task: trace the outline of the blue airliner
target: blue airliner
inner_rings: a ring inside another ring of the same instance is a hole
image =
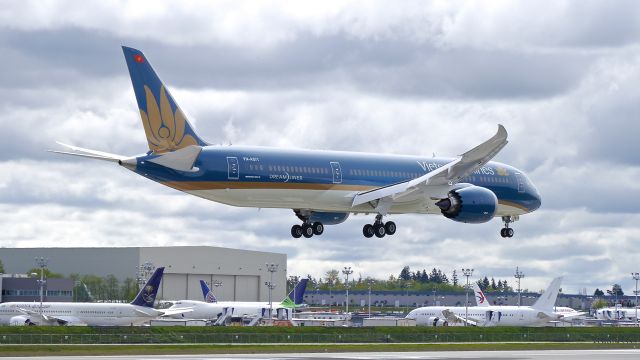
[[[300,223],[292,226],[291,235],[296,238],[322,235],[325,226],[343,223],[350,214],[373,214],[373,223],[364,225],[362,232],[365,237],[392,235],[397,231],[394,221],[382,221],[387,216],[406,213],[439,214],[459,223],[484,223],[500,216],[505,226],[500,231],[501,237],[513,237],[513,229],[509,225],[518,218],[539,208],[541,201],[538,191],[524,172],[506,164],[490,161],[507,143],[507,131],[499,124],[497,133],[485,142],[455,158],[444,158],[366,153],[269,148],[265,147],[212,145],[204,141],[195,131],[142,52],[133,48],[123,47],[149,149],[144,155],[129,157],[62,144],[72,151],[54,151],[60,153],[116,162],[144,177],[184,192],[210,200],[234,206],[247,207],[292,209]]]

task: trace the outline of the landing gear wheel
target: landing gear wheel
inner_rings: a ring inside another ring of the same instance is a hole
[[[514,232],[513,228],[510,228],[506,229],[505,233],[509,238],[513,237],[514,233]]]
[[[315,222],[312,224],[313,234],[316,235],[320,235],[323,233],[324,229],[324,227],[322,223],[320,222]]]
[[[291,229],[291,234],[293,238],[299,238],[302,236],[303,232],[303,230],[301,226],[299,225],[293,225]]]
[[[383,238],[386,234],[385,226],[381,223],[376,223],[378,224],[373,225],[374,232],[377,238]]]
[[[500,234],[502,238],[506,238],[507,237],[506,232],[507,229],[506,228],[502,228],[500,231]]]
[[[374,236],[374,229],[372,225],[371,224],[367,224],[363,226],[363,234],[366,238],[370,238]]]
[[[387,221],[384,226],[386,234],[391,235],[395,234],[396,230],[396,224],[392,221]]]
[[[312,237],[314,233],[312,225],[306,223],[302,225],[302,235],[306,238],[310,238]]]

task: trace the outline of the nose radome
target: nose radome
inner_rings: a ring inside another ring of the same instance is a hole
[[[538,209],[541,205],[541,197],[539,193],[536,188],[532,186],[533,189],[532,194],[533,199],[531,202],[531,206],[530,211],[534,211]]]

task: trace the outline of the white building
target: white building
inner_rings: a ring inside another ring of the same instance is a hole
[[[24,273],[35,266],[33,258],[42,256],[50,259],[47,267],[53,272],[67,276],[72,273],[102,276],[113,275],[121,281],[127,278],[137,278],[139,266],[148,261],[157,267],[165,266],[164,276],[157,299],[168,300],[186,299],[203,300],[199,280],[204,280],[209,283],[216,281],[222,282],[222,286],[213,288],[214,293],[219,300],[228,301],[268,301],[268,289],[265,282],[270,280],[270,274],[265,267],[265,263],[279,264],[277,271],[273,275],[273,281],[276,286],[273,292],[274,301],[279,301],[285,296],[287,261],[286,254],[243,250],[206,246],[172,246],[167,247],[107,247],[85,248],[0,248],[0,258],[7,273]]]

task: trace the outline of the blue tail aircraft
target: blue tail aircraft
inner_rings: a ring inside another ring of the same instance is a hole
[[[132,157],[124,156],[62,144],[71,150],[54,152],[116,162],[144,177],[181,191],[216,202],[243,207],[292,209],[301,223],[292,226],[291,235],[296,238],[322,235],[325,225],[341,224],[352,214],[375,214],[373,222],[362,227],[364,237],[392,235],[397,231],[394,221],[383,221],[384,217],[405,213],[438,214],[457,222],[468,223],[484,223],[500,216],[504,225],[500,232],[502,237],[513,237],[512,222],[540,207],[541,201],[538,191],[524,172],[506,164],[490,161],[507,143],[507,130],[500,124],[496,134],[485,142],[455,158],[431,158],[416,156],[238,146],[209,145],[197,134],[142,52],[133,48],[122,47],[129,71],[149,149],[145,154]]]

